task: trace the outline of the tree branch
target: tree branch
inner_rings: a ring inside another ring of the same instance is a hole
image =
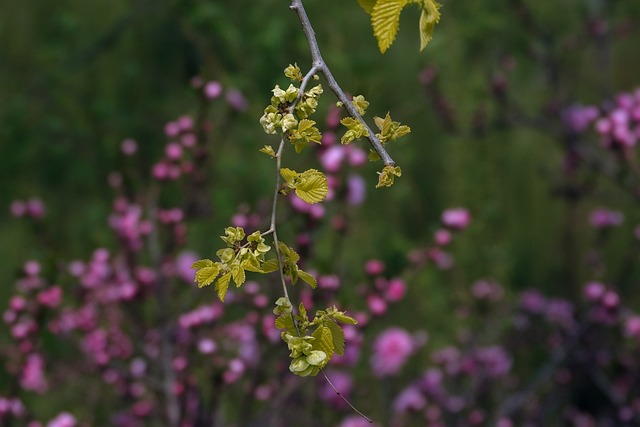
[[[390,156],[374,133],[355,108],[333,76],[329,68],[322,57],[314,32],[301,0],[292,0],[290,9],[297,13],[301,23],[303,31],[307,39],[312,59],[313,68],[317,69],[326,79],[329,87],[338,99],[344,106],[351,117],[363,124],[368,133],[367,138],[375,152],[377,153],[385,165],[395,166],[395,162]]]

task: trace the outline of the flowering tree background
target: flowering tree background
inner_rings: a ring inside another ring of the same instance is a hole
[[[309,310],[336,305],[359,322],[344,326],[345,348],[324,370],[329,379],[294,377],[274,322],[273,303],[281,294],[280,282],[272,276],[253,276],[241,289],[231,289],[222,305],[212,289],[197,290],[191,265],[198,259],[212,257],[225,226],[243,227],[248,233],[269,228],[274,164],[257,150],[270,142],[258,121],[285,66],[296,61],[305,70],[311,66],[308,47],[296,17],[281,1],[265,0],[249,8],[240,2],[194,0],[186,2],[69,2],[36,5],[21,1],[3,4],[0,58],[0,148],[0,275],[5,281],[0,290],[0,425],[59,426],[109,425],[234,426],[348,426],[371,425],[349,406],[349,401],[379,426],[518,426],[522,425],[631,426],[640,424],[640,302],[637,298],[640,176],[636,146],[640,138],[639,39],[640,3],[595,1],[565,3],[492,0],[478,4],[443,2],[442,19],[428,48],[419,54],[415,26],[421,11],[407,6],[396,41],[380,57],[378,40],[371,35],[371,19],[356,2],[305,2],[324,56],[338,80],[353,94],[366,93],[371,109],[411,125],[411,133],[394,147],[393,157],[403,171],[392,189],[374,189],[377,177],[365,145],[342,145],[344,109],[324,103],[315,117],[323,139],[292,161],[297,167],[318,169],[328,177],[327,201],[309,205],[292,193],[279,204],[280,232],[301,257],[300,266],[317,278],[317,290],[298,285],[291,291]]]

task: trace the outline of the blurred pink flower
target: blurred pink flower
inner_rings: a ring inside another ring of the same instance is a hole
[[[467,227],[471,221],[471,214],[467,209],[463,208],[455,208],[451,209],[448,209],[443,212],[441,220],[444,225],[451,228],[460,230]]]
[[[121,149],[122,153],[128,156],[130,156],[136,153],[138,149],[138,145],[136,141],[134,139],[128,138],[124,140],[123,140],[121,144]]]
[[[371,259],[366,262],[364,267],[366,274],[373,276],[382,274],[384,272],[385,266],[383,262],[381,260],[377,259]]]
[[[595,228],[608,228],[618,226],[622,224],[624,217],[621,212],[601,208],[593,210],[590,215],[590,224]]]
[[[347,185],[348,189],[347,196],[347,201],[350,205],[355,206],[361,205],[364,201],[366,197],[366,183],[363,177],[359,175],[350,175],[348,179]]]
[[[204,89],[203,91],[206,98],[210,99],[214,99],[219,97],[222,93],[222,86],[219,82],[215,81],[210,81],[205,84]]]
[[[393,327],[382,332],[375,340],[371,362],[372,368],[375,375],[381,377],[393,375],[397,374],[404,365],[409,357],[415,351],[415,345],[412,336],[404,329]]]
[[[190,268],[199,258],[195,252],[186,250],[181,252],[177,257],[175,263],[175,269],[176,275],[186,282],[189,283],[193,283],[195,275],[195,271]]]

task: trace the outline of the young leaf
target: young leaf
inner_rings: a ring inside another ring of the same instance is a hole
[[[371,15],[371,20],[374,34],[377,39],[379,48],[381,53],[385,53],[395,39],[399,27],[400,15],[402,10],[407,4],[409,0],[378,0],[373,8]]]
[[[280,168],[280,173],[283,178],[287,184],[293,184],[300,174],[293,170],[286,168]]]
[[[310,274],[302,270],[298,270],[298,275],[300,279],[301,279],[308,284],[314,289],[317,287],[317,282],[315,278]]]
[[[307,203],[312,204],[317,203],[325,199],[328,193],[328,182],[326,176],[322,173],[314,169],[310,169],[300,174],[300,183],[296,185],[295,189],[296,195]]]
[[[315,339],[313,342],[313,346],[314,350],[319,350],[325,352],[329,359],[331,359],[334,353],[334,343],[332,337],[332,331],[327,327],[323,326],[319,326],[316,330],[312,335]]]
[[[268,145],[265,145],[264,147],[259,150],[261,152],[270,156],[271,157],[275,158],[276,157],[276,153],[272,147]]]
[[[273,258],[275,259],[270,259],[262,263],[260,268],[260,272],[265,274],[273,272],[278,270],[278,268],[279,268],[277,259]]]
[[[323,325],[328,328],[331,332],[333,345],[335,352],[336,353],[341,356],[344,354],[345,343],[344,338],[344,333],[341,327],[334,322],[333,320],[329,319],[325,319]]]
[[[197,282],[199,288],[210,285],[216,278],[219,275],[220,269],[219,265],[211,263],[212,265],[208,267],[204,267],[199,269],[196,273],[195,278],[195,282]]]
[[[214,262],[212,260],[208,259],[205,259],[197,261],[191,266],[191,269],[195,269],[198,270],[202,268],[207,267],[213,266]]]
[[[440,16],[439,7],[441,6],[434,0],[423,0],[422,5],[422,10],[419,23],[420,37],[420,50],[422,51],[432,39],[435,25],[439,22]]]
[[[215,289],[218,293],[219,299],[223,302],[229,286],[229,284],[231,277],[231,273],[227,273],[223,275],[216,281],[215,285]]]
[[[245,272],[243,268],[239,265],[232,265],[231,268],[231,272],[233,280],[235,283],[237,287],[239,287],[245,282],[246,278]]]

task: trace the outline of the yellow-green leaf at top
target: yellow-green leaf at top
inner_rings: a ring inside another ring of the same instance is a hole
[[[376,3],[376,0],[357,0],[360,6],[369,14],[371,14]]]
[[[374,34],[377,39],[379,48],[381,53],[385,53],[395,39],[399,27],[400,15],[403,8],[408,4],[409,0],[378,0],[373,8],[371,15],[371,20]]]
[[[439,7],[442,6],[434,0],[423,0],[421,16],[419,21],[420,39],[420,50],[423,50],[431,40],[433,36],[433,32],[435,25],[439,22],[440,16]]]
[[[310,169],[300,174],[300,182],[296,185],[295,190],[297,196],[307,203],[312,204],[320,202],[325,199],[328,193],[328,182],[326,176],[322,173],[314,169]]]

